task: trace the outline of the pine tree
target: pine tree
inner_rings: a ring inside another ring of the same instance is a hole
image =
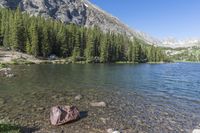
[[[57,35],[57,43],[60,45],[61,53],[62,56],[65,57],[69,56],[70,54],[68,47],[68,38],[67,29],[66,31],[64,27],[61,27],[59,30],[58,34]]]
[[[47,26],[44,26],[42,32],[43,35],[41,36],[43,37],[42,40],[42,51],[43,57],[47,57],[51,52],[51,47],[49,39],[49,35],[48,31]]]
[[[93,35],[94,35],[92,31],[89,31],[88,33],[86,45],[85,53],[86,61],[88,62],[92,62],[93,61],[94,53],[94,42],[93,38],[94,40]]]
[[[74,62],[78,61],[80,56],[80,48],[76,46],[75,47],[73,51],[72,57],[73,61]]]
[[[83,27],[81,27],[80,32],[81,36],[80,34],[80,56],[83,57],[84,57],[84,52],[86,45],[86,35],[87,29]]]
[[[75,45],[74,43],[74,48],[72,56],[73,56],[73,60],[76,61],[76,59],[80,57],[80,52],[81,48],[80,50],[81,45],[80,47],[81,43],[81,39],[80,41],[81,38],[80,31],[77,30],[75,34],[74,32],[75,36],[75,43],[74,41]]]
[[[5,30],[3,37],[3,43],[4,47],[10,47],[10,33],[9,35],[10,31],[9,33],[10,29],[8,24],[6,24],[5,27],[4,31]]]
[[[39,47],[38,42],[39,44],[38,39],[38,37],[37,26],[34,21],[33,23],[32,21],[30,28],[30,37],[31,43],[30,41],[31,45],[31,54],[33,54],[36,58],[39,54]]]
[[[101,49],[100,52],[101,53],[100,56],[100,62],[104,63],[108,62],[108,47],[107,40],[106,36],[102,36],[102,38],[100,48]]]
[[[134,60],[133,57],[133,44],[131,43],[129,43],[128,52],[127,57],[128,55],[128,61],[131,62]]]
[[[26,53],[31,54],[31,44],[29,39],[27,38],[25,45],[25,49]]]
[[[11,41],[12,49],[16,49],[23,52],[25,51],[25,28],[23,24],[22,14],[21,14],[19,9],[17,9],[16,13],[14,15],[12,26],[13,27],[9,30],[12,30]]]

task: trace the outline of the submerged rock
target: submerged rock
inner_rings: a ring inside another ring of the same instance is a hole
[[[2,98],[0,98],[0,104],[5,104],[5,100]]]
[[[50,98],[56,99],[60,97],[57,95],[55,95]]]
[[[106,107],[106,103],[104,102],[93,102],[89,104],[92,106],[95,107]]]
[[[80,95],[75,96],[75,100],[81,100],[83,98],[82,95],[78,94]]]
[[[11,72],[11,68],[4,68],[0,69],[0,76],[6,77],[10,78],[16,76]]]
[[[0,68],[0,72],[5,71],[3,72],[7,71],[11,71],[11,68],[2,68],[1,70]]]
[[[121,133],[118,131],[114,131],[111,133]]]
[[[106,124],[106,119],[104,118],[100,118],[101,121],[105,124]]]
[[[9,78],[16,76],[13,74],[7,74],[6,77]]]
[[[109,128],[108,130],[107,128],[107,133],[121,133],[119,131],[115,131],[111,128]]]
[[[111,129],[110,127],[108,130],[107,128],[107,133],[112,133],[113,131],[112,127]]]
[[[40,107],[36,109],[39,111],[42,111],[46,109],[44,107]]]

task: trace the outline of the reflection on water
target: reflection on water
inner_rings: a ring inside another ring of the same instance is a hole
[[[115,128],[125,132],[136,132],[141,131],[150,133],[171,132],[191,132],[192,129],[197,128],[200,123],[200,64],[181,63],[177,64],[159,64],[153,65],[147,64],[135,65],[125,64],[127,65],[106,64],[108,65],[99,64],[77,65],[73,64],[69,65],[43,65],[21,66],[14,66],[13,69],[17,77],[9,79],[0,78],[0,119],[8,119],[22,126],[34,126],[39,127],[41,131],[58,132],[63,130],[70,131],[77,131],[86,132],[90,131],[97,132],[104,132],[108,128]],[[88,112],[87,117],[75,123],[56,128],[50,126],[48,118],[50,107],[59,104],[70,104],[77,105],[81,111]],[[89,105],[90,101],[104,101],[108,104],[107,108],[94,108]],[[79,94],[83,95],[83,99],[75,102],[74,97]]]

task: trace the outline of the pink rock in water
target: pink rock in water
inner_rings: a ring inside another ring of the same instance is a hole
[[[78,107],[72,106],[54,106],[56,107],[52,107],[50,113],[50,120],[52,125],[56,125],[56,126],[64,124],[70,122],[74,121],[80,118],[80,113],[78,109],[76,108]]]

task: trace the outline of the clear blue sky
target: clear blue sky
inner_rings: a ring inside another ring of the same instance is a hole
[[[174,37],[178,39],[190,38],[191,37],[200,38],[200,0],[91,0],[91,2],[98,6],[114,16],[118,17],[120,20],[128,25],[132,28],[148,33],[154,37],[162,39],[168,37]]]

